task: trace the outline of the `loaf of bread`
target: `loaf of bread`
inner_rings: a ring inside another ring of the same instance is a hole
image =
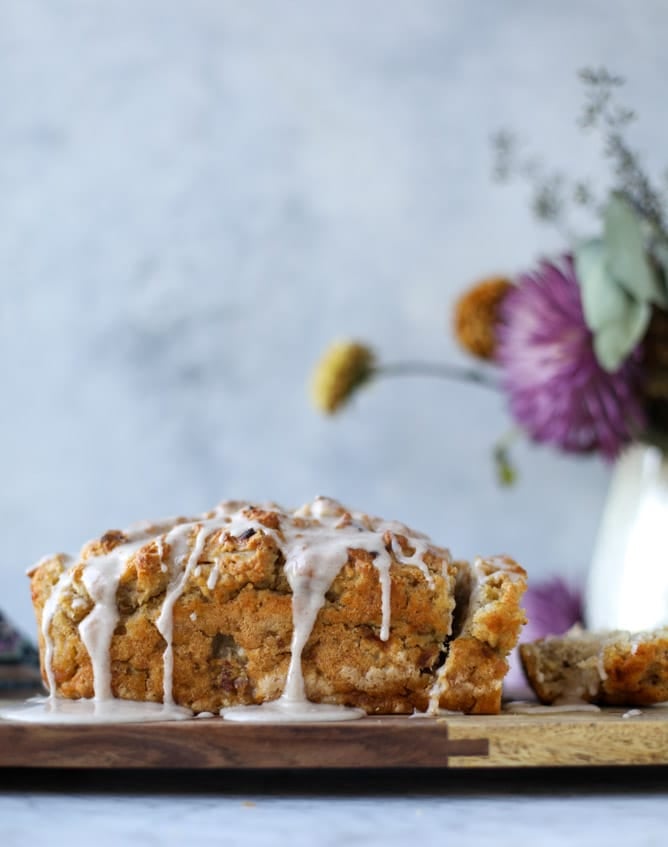
[[[479,560],[472,565],[453,560],[448,552],[403,525],[356,513],[325,497],[291,512],[274,505],[257,506],[244,502],[226,502],[203,516],[136,525],[128,531],[111,531],[86,546],[75,560],[59,554],[42,560],[30,573],[33,601],[37,617],[42,675],[51,694],[66,698],[115,698],[180,704],[197,712],[215,712],[234,705],[263,703],[284,696],[287,684],[310,701],[358,707],[371,714],[404,714],[441,708],[472,713],[498,713],[509,651],[515,646],[525,617],[519,603],[526,586],[526,572],[508,557]]]
[[[547,705],[582,701],[601,705],[624,706],[644,706],[668,700],[668,628],[647,632],[633,633],[622,631],[590,632],[576,626],[568,634],[558,637],[550,637],[520,645],[520,655],[526,676],[538,698]]]

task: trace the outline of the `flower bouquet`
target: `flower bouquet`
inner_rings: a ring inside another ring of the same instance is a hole
[[[516,176],[530,181],[534,214],[564,234],[564,252],[514,276],[486,279],[464,292],[455,305],[452,328],[462,348],[484,364],[474,368],[419,362],[382,363],[368,346],[359,342],[338,342],[327,351],[313,373],[312,394],[316,406],[328,414],[337,412],[358,389],[382,378],[411,373],[461,379],[501,391],[506,397],[515,432],[568,453],[595,453],[614,461],[628,445],[649,444],[662,451],[668,447],[668,231],[665,190],[655,186],[626,140],[626,128],[636,117],[616,99],[623,81],[604,70],[585,70],[580,74],[586,93],[580,124],[584,130],[598,133],[612,168],[612,186],[601,197],[583,180],[570,180],[562,174],[547,172],[540,162],[524,155],[513,135],[503,131],[494,138],[495,176],[502,181]],[[508,484],[517,476],[508,456],[512,438],[504,437],[493,447],[499,481]],[[593,214],[598,227],[592,236],[573,236],[567,216],[578,206]],[[666,501],[668,505],[668,477],[666,473]],[[620,550],[628,539],[619,538]],[[659,616],[668,618],[668,607]]]

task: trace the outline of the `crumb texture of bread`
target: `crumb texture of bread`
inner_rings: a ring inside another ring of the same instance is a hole
[[[563,637],[550,637],[520,645],[520,654],[525,674],[538,698],[545,704],[552,704],[580,700],[600,705],[621,706],[646,706],[668,700],[668,628],[645,632],[633,633],[622,631],[590,632],[577,628]]]
[[[427,709],[438,687],[438,706],[476,713],[498,713],[507,652],[515,645],[524,616],[519,603],[526,584],[524,571],[508,558],[480,560],[473,566],[452,560],[448,552],[402,525],[355,513],[324,497],[292,513],[277,506],[230,502],[202,516],[138,525],[124,532],[111,531],[85,546],[75,561],[61,555],[44,560],[30,572],[32,597],[37,619],[43,679],[52,682],[59,697],[90,698],[96,694],[94,664],[82,638],[81,625],[97,607],[89,589],[92,564],[101,578],[116,572],[113,631],[108,646],[111,693],[118,699],[161,702],[165,699],[166,648],[170,646],[173,701],[196,712],[215,712],[228,706],[259,704],[282,696],[291,656],[294,593],[287,575],[288,558],[303,540],[317,551],[322,538],[339,543],[340,564],[326,590],[301,656],[305,694],[311,701],[358,707],[370,714],[406,714]],[[174,588],[170,645],[159,626],[164,605]],[[387,592],[378,562],[384,557],[387,564]],[[386,614],[390,624],[387,639],[381,638]]]
[[[508,670],[507,656],[517,643],[526,618],[520,602],[527,586],[526,571],[508,557],[496,557],[488,559],[477,559],[467,577],[467,590],[464,595],[459,627],[449,644],[445,661],[440,670],[433,690],[432,707],[475,714],[494,714],[500,712],[503,680]]]

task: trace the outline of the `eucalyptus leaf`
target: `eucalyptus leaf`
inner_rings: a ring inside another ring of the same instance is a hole
[[[659,241],[653,245],[652,252],[662,266],[664,271],[668,271],[668,242],[664,241]]]
[[[665,289],[649,260],[646,241],[641,222],[630,204],[622,194],[612,193],[604,214],[604,240],[606,256],[605,260],[609,270],[631,295],[641,302],[649,301],[660,306],[668,305]]]
[[[606,245],[602,239],[592,239],[578,245],[574,251],[574,258],[576,274],[580,284],[583,309],[586,323],[594,333],[612,323],[623,322],[629,305],[629,297],[615,276],[610,273],[606,260],[607,252]]]
[[[668,242],[662,240],[655,243],[652,248],[652,253],[661,268],[663,277],[662,283],[664,294],[668,298]]]
[[[621,319],[609,322],[594,333],[594,348],[597,359],[603,368],[611,373],[617,371],[627,357],[642,339],[648,326],[651,316],[651,307],[649,303],[629,299],[628,306],[625,314]]]
[[[651,315],[650,303],[633,296],[616,274],[616,268],[610,263],[608,245],[603,239],[593,239],[577,245],[574,252],[575,267],[580,286],[584,318],[594,337],[594,351],[601,366],[611,372],[616,371],[641,340],[647,328]]]

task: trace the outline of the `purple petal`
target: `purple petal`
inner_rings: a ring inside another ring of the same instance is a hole
[[[647,424],[640,396],[642,350],[636,349],[615,374],[608,373],[599,364],[593,348],[593,338],[584,318],[579,288],[571,256],[564,256],[556,263],[542,262],[536,271],[521,275],[515,289],[507,295],[502,305],[498,339],[498,361],[503,371],[502,382],[508,394],[511,413],[534,440],[551,444],[569,452],[600,452],[611,460]]]

